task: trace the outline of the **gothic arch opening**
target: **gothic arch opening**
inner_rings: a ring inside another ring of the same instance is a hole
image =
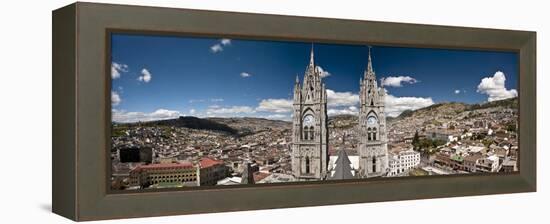
[[[367,136],[369,141],[373,140],[372,139],[372,132],[371,128],[367,128]]]
[[[305,167],[306,165],[305,169],[305,173],[308,174],[310,173],[310,161],[309,156],[306,156]]]

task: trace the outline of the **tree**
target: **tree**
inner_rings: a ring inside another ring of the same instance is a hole
[[[507,131],[512,132],[516,132],[516,125],[514,124],[508,124],[507,127]]]
[[[419,137],[418,130],[416,130],[415,134],[412,141],[413,148],[414,150],[418,149],[419,141]]]

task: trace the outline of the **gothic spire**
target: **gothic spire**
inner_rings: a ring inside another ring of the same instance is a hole
[[[313,66],[314,64],[314,46],[312,42],[311,46],[310,59],[310,66]]]
[[[299,82],[299,77],[300,76],[296,75],[295,83],[298,84]]]
[[[367,69],[364,73],[364,78],[367,79],[371,79],[376,77],[374,77],[375,75],[374,70],[372,65],[371,50],[371,46],[368,46],[369,50],[368,57],[368,62]]]
[[[372,65],[371,54],[371,48],[373,47],[369,46],[368,45],[369,50],[368,61],[368,72],[370,73],[374,73]]]

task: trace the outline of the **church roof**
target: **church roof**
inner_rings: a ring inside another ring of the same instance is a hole
[[[335,180],[342,179],[353,179],[355,178],[352,172],[351,163],[345,150],[341,149],[338,153],[338,157],[335,163],[334,173],[329,179]]]

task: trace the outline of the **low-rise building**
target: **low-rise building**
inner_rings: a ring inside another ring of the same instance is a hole
[[[482,157],[482,155],[480,154],[472,154],[465,157],[464,158],[464,170],[470,172],[476,172],[476,166],[478,163],[478,162]]]
[[[480,172],[497,172],[499,168],[499,160],[498,156],[494,155],[492,155],[485,158],[480,159],[476,165],[476,170]]]
[[[129,179],[130,179],[129,186],[136,186],[141,188],[152,187],[161,187],[169,185],[172,186],[198,186],[197,180],[198,174],[198,167],[189,162],[184,162],[180,163],[140,165],[130,171]]]
[[[517,171],[517,161],[512,159],[508,159],[504,161],[501,168],[501,172],[513,172]]]
[[[388,162],[389,168],[388,176],[394,176],[403,175],[401,174],[407,172],[411,169],[417,167],[420,163],[421,158],[420,157],[420,153],[411,149],[403,151],[396,153],[390,153]]]
[[[222,160],[218,160],[206,157],[199,160],[199,164],[200,170],[200,186],[211,186],[216,185],[218,181],[223,179],[227,177],[229,173],[229,167],[225,166],[224,162]]]

